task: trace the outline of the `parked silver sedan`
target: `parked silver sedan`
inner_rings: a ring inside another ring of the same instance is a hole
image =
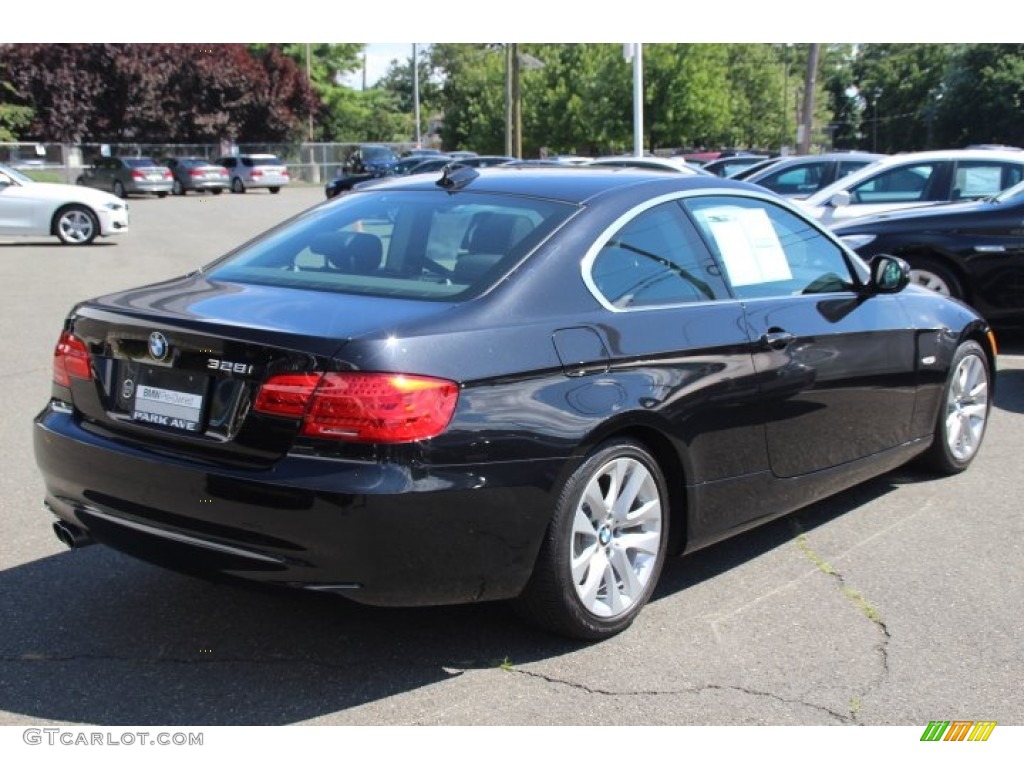
[[[163,158],[162,162],[170,169],[173,176],[173,184],[172,191],[174,195],[185,195],[188,191],[205,192],[210,192],[216,195],[220,194],[230,186],[230,178],[227,170],[223,167],[203,158],[197,157],[186,157],[174,158]]]
[[[101,157],[77,179],[76,184],[110,192],[123,199],[130,194],[154,194],[161,198],[165,197],[172,191],[173,176],[169,168],[148,157]]]

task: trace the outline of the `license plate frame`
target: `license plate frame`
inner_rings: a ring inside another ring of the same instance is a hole
[[[206,393],[208,377],[191,374],[180,374],[143,368],[134,387],[129,410],[132,419],[139,423],[167,428],[175,431],[195,434],[203,432],[207,401]]]

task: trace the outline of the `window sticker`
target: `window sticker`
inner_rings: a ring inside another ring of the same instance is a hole
[[[695,214],[715,241],[732,285],[741,286],[789,280],[793,278],[785,253],[768,215],[765,210],[733,207],[718,207],[696,211]]]

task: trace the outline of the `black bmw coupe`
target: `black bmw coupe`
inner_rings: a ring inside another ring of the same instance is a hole
[[[866,264],[821,227],[761,187],[715,178],[634,170],[508,168],[396,179],[322,203],[191,275],[82,302],[69,315],[56,347],[51,398],[35,421],[35,449],[57,535],[72,547],[95,540],[168,567],[330,592],[375,605],[421,605],[512,599],[526,617],[572,638],[601,639],[627,628],[652,594],[665,558],[703,547],[920,457],[942,473],[963,471],[979,451],[990,407],[997,349],[986,321],[962,304],[908,284],[907,264],[883,255]]]

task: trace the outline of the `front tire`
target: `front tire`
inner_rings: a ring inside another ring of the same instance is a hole
[[[53,232],[64,245],[89,245],[99,234],[99,222],[95,214],[89,209],[80,205],[69,205],[61,209],[56,213],[53,223]]]
[[[126,190],[122,182],[118,180],[119,181],[115,181],[112,187],[112,193],[116,196],[124,200],[127,196]]]
[[[172,186],[172,193],[176,196],[181,196],[185,195],[186,191],[182,184],[180,180],[175,179]]]
[[[246,192],[246,189],[240,178],[236,177],[232,180],[231,191],[234,193],[241,194]]]
[[[966,341],[958,348],[953,358],[943,394],[932,445],[922,458],[927,467],[942,474],[956,474],[965,470],[976,456],[983,439],[991,407],[990,392],[990,371],[988,358],[978,342]]]
[[[638,615],[655,588],[667,550],[669,513],[667,485],[656,461],[642,445],[630,440],[613,440],[598,447],[571,476],[561,491],[531,579],[515,605],[524,617],[555,633],[582,640],[601,640],[625,630]]]

